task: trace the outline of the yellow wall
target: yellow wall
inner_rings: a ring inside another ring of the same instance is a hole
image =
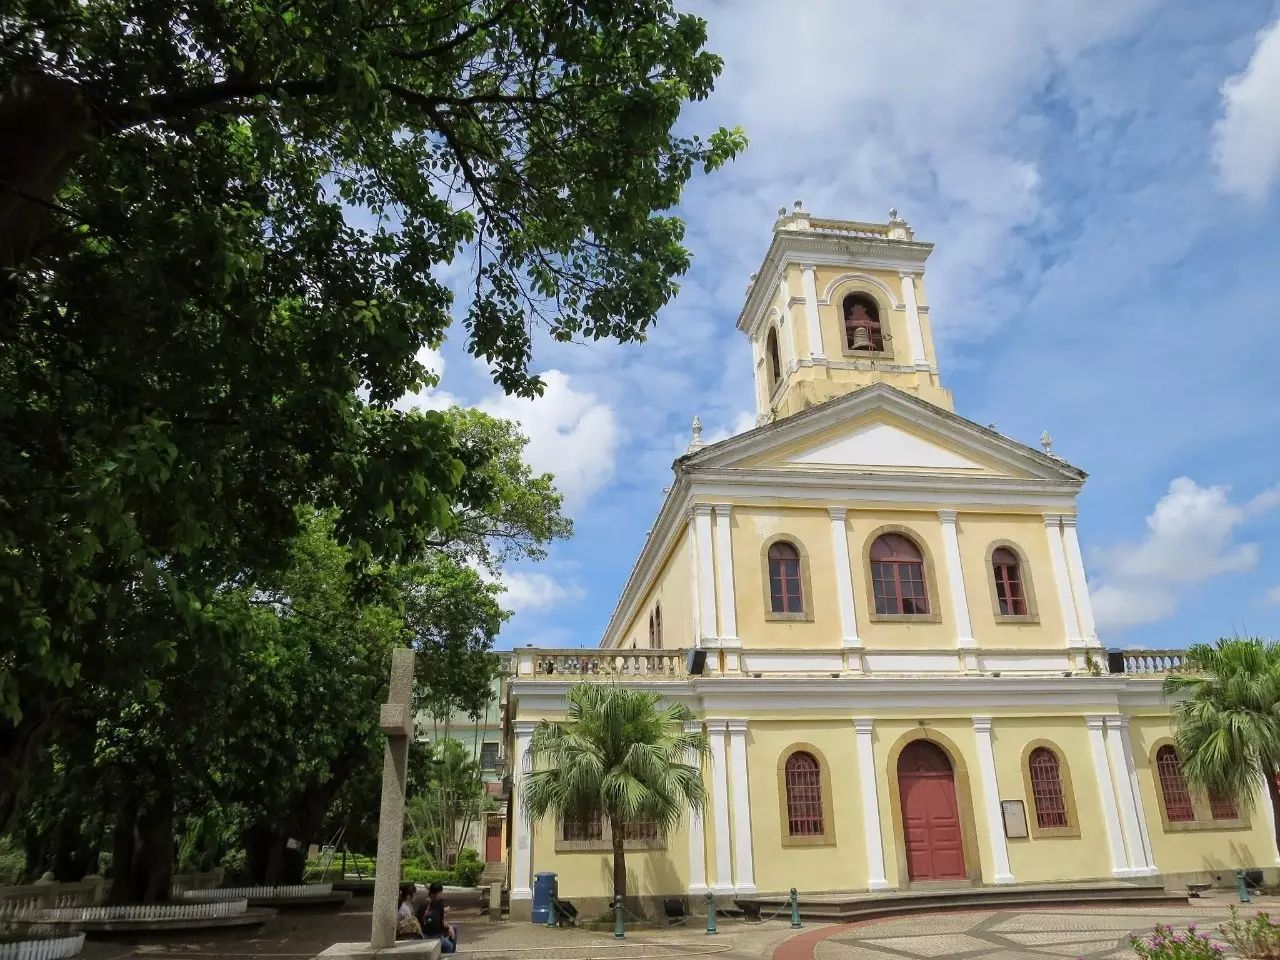
[[[793,720],[752,722],[746,734],[754,861],[757,889],[766,892],[784,891],[795,885],[805,889],[856,889],[866,886],[864,826],[861,816],[855,765],[851,762],[854,745],[852,724],[847,720]],[[835,843],[831,845],[785,846],[786,814],[780,798],[778,766],[782,756],[799,743],[811,745],[830,778],[832,810],[824,810],[824,817],[833,817]]]
[[[607,850],[593,851],[555,851],[555,826],[550,819],[538,822],[535,828],[533,842],[533,868],[535,872],[552,871],[556,873],[560,895],[569,899],[609,896],[612,890],[612,854]],[[688,823],[684,820],[668,839],[666,850],[629,850],[625,852],[629,896],[650,897],[683,892],[689,885]]]
[[[685,527],[676,535],[675,541],[653,583],[625,630],[622,648],[629,649],[633,647],[644,649],[650,646],[648,627],[650,614],[657,602],[661,604],[663,648],[673,650],[692,647],[692,612],[693,592],[691,578],[691,562],[689,535]]]
[[[1134,716],[1129,723],[1134,763],[1138,776],[1156,865],[1164,873],[1204,871],[1220,871],[1227,874],[1239,867],[1268,867],[1274,865],[1276,858],[1275,846],[1264,805],[1259,798],[1252,811],[1240,811],[1251,823],[1245,829],[1221,829],[1165,832],[1156,791],[1160,788],[1151,761],[1152,750],[1158,741],[1172,736],[1168,717],[1156,716]]]

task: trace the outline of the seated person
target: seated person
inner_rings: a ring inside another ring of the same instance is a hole
[[[422,930],[419,922],[414,914],[412,901],[416,888],[416,884],[402,884],[399,893],[399,903],[397,911],[396,938],[422,938]]]
[[[441,952],[447,955],[456,951],[458,936],[456,925],[445,923],[445,916],[449,908],[444,904],[442,896],[443,886],[438,882],[433,882],[428,889],[429,898],[420,916],[420,923],[424,936],[431,938],[439,938],[441,942]]]

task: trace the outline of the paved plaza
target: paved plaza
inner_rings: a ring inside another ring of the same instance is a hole
[[[716,957],[725,960],[935,960],[953,958],[992,960],[1126,960],[1133,956],[1126,944],[1131,933],[1147,933],[1159,922],[1181,927],[1194,923],[1209,933],[1226,917],[1234,898],[1223,896],[1173,908],[1092,906],[1085,908],[1033,908],[924,914],[847,924],[808,924],[797,932],[783,919],[757,923],[722,920],[717,937],[706,936],[700,916],[674,927],[630,932],[620,941],[607,932],[550,929],[526,923],[490,922],[474,911],[460,911],[456,917],[463,933],[459,955],[484,960],[636,960]],[[82,960],[307,960],[335,942],[366,940],[370,928],[369,901],[365,898],[338,912],[283,913],[255,933],[232,932],[152,940],[94,940],[86,945]],[[1276,898],[1266,897],[1244,909],[1276,909]]]

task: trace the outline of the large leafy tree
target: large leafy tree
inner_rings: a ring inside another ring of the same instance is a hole
[[[487,361],[502,389],[531,396],[541,385],[528,368],[537,324],[557,339],[642,338],[688,264],[681,222],[667,213],[696,169],[713,170],[743,146],[740,133],[720,130],[705,141],[672,133],[683,103],[708,95],[721,62],[704,50],[705,24],[661,0],[615,3],[596,0],[343,0],[15,0],[0,18],[0,490],[0,594],[7,641],[0,653],[0,823],[17,804],[10,785],[24,782],[79,677],[165,669],[223,586],[286,567],[300,503],[336,511],[335,532],[357,563],[409,559],[448,536],[466,506],[466,471],[479,466],[441,413],[401,413],[391,404],[432,379],[415,357],[443,339],[454,305],[444,269],[453,262],[468,350]],[[184,629],[147,633],[124,629],[144,595]]]
[[[542,720],[533,730],[529,748],[532,770],[524,779],[524,814],[534,820],[549,816],[559,823],[567,820],[585,822],[597,817],[610,825],[612,844],[614,897],[626,897],[625,835],[628,824],[650,819],[665,833],[691,811],[700,812],[706,801],[701,764],[709,749],[705,732],[687,732],[684,725],[695,718],[684,704],[662,704],[658,693],[611,684],[585,682],[574,686],[567,694],[568,716],[565,722]]]
[[[1182,669],[1170,674],[1164,682],[1165,695],[1174,701],[1175,729],[1184,773],[1191,783],[1213,795],[1231,796],[1246,807],[1250,805],[1260,782],[1269,790],[1280,827],[1280,796],[1276,779],[1280,772],[1280,643],[1257,639],[1234,638],[1192,646],[1184,656]]]

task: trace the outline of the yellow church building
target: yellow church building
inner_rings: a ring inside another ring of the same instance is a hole
[[[886,224],[817,219],[800,206],[780,217],[736,325],[752,346],[758,427],[712,445],[694,435],[597,649],[517,649],[508,690],[508,745],[513,792],[508,877],[513,917],[529,916],[534,873],[556,872],[561,895],[590,910],[604,906],[612,889],[609,823],[528,822],[520,808],[528,745],[537,720],[564,717],[566,690],[583,679],[639,685],[689,706],[710,738],[706,808],[664,837],[638,823],[626,837],[628,889],[646,899],[705,895],[738,900],[799,889],[803,894],[1140,879],[1169,885],[1280,864],[1268,790],[1250,807],[1198,794],[1183,779],[1160,679],[1179,659],[1169,650],[1107,654],[1097,638],[1077,532],[1076,500],[1087,475],[1055,455],[1047,435],[1036,450],[957,415],[938,370],[924,276],[931,249],[894,211]]]

